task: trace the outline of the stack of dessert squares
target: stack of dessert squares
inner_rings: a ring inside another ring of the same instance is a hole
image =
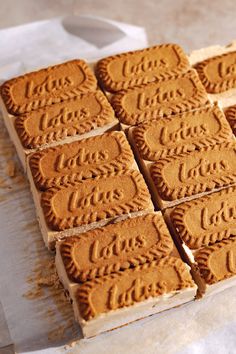
[[[90,64],[82,60],[74,60],[24,75],[5,82],[1,87],[1,107],[5,123],[30,183],[38,220],[44,241],[49,250],[56,251],[55,261],[59,277],[71,299],[76,319],[79,323],[86,338],[113,329],[142,318],[222,290],[236,283],[236,144],[233,132],[236,128],[236,45],[221,47],[217,46],[199,50],[187,56],[179,46],[174,44],[165,44],[142,50],[115,55]]]

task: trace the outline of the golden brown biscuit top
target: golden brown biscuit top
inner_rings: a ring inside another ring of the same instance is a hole
[[[77,298],[80,314],[85,320],[89,320],[101,314],[133,305],[144,300],[188,288],[193,288],[194,284],[189,271],[183,261],[179,258],[167,256],[158,261],[155,261],[129,269],[105,276],[86,282],[80,286],[77,292]]]
[[[202,108],[198,110],[177,115],[171,118],[161,118],[140,124],[137,127],[133,128],[132,135],[139,152],[143,159],[154,161],[167,156],[195,150],[207,146],[232,140],[232,131],[223,113],[217,105]]]
[[[153,163],[151,167],[151,175],[158,191],[162,199],[167,200],[174,200],[189,196],[236,183],[236,166],[235,162],[236,156],[236,143],[225,143],[220,145],[216,145],[212,147],[207,147],[195,152],[188,153],[167,157]]]
[[[159,79],[166,78],[177,75],[185,71],[189,68],[189,63],[187,57],[180,46],[173,44],[165,44],[144,49],[116,55],[105,58],[101,60],[97,63],[96,72],[102,86],[107,90],[112,92],[138,85]]]
[[[236,275],[236,237],[232,237],[226,240],[223,240],[211,246],[202,248],[196,252],[195,259],[198,265],[201,274],[207,284],[213,284],[220,281],[231,277]]]
[[[234,51],[207,59],[203,61],[196,64],[195,67],[204,86],[208,92],[213,94],[216,93],[220,93],[236,87],[236,51]]]
[[[95,90],[97,86],[97,81],[92,71],[86,63],[82,60],[74,60],[53,66],[23,75],[5,82],[1,87],[1,94],[6,107],[9,113],[17,115],[35,110],[41,107],[43,107],[76,97],[78,94]]]
[[[236,236],[236,187],[231,187],[215,193],[190,201],[180,204],[173,209],[170,215],[171,221],[176,231],[189,248],[195,249],[212,244],[223,239],[226,239],[233,235]]]
[[[128,142],[123,132],[113,132],[81,140],[68,144],[59,145],[53,148],[44,149],[31,155],[29,163],[33,179],[38,189],[45,189],[70,182],[76,182],[85,179],[112,172],[130,168],[134,162],[134,158]]]
[[[151,202],[150,196],[147,187],[141,174],[137,171],[130,170],[128,171],[122,171],[104,176],[99,176],[92,179],[88,179],[81,182],[72,183],[67,186],[53,187],[42,193],[41,198],[41,204],[47,224],[52,230],[62,230],[92,223],[103,219],[112,218],[116,216],[129,213],[153,208]]]
[[[168,116],[184,112],[190,110],[198,108],[209,103],[206,92],[194,70],[191,70],[186,73],[172,79],[149,83],[150,84],[137,86],[120,92],[112,96],[111,103],[116,113],[117,118],[123,123],[129,125],[137,125],[144,121],[151,120],[159,117]]]
[[[115,272],[124,269],[167,256],[173,249],[173,242],[163,218],[160,214],[149,214],[130,219],[98,229],[93,230],[79,236],[68,238],[60,244],[60,252],[67,274],[72,281],[83,281]]]
[[[35,110],[26,114],[18,116],[15,120],[15,127],[22,144],[26,148],[35,148],[52,142],[61,140],[67,137],[86,133],[94,129],[101,127],[114,121],[114,111],[106,98],[101,91],[96,91],[89,93],[83,94],[71,99]]]

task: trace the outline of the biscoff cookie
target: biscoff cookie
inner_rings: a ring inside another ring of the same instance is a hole
[[[144,121],[151,120],[160,117],[165,117],[199,108],[209,103],[206,92],[199,78],[194,70],[191,70],[186,73],[170,79],[154,82],[144,85],[137,86],[126,90],[121,91],[111,97],[111,103],[120,122],[127,125],[137,125]]]
[[[226,119],[222,110],[216,105],[212,106],[209,106],[193,111],[180,114],[173,117],[161,118],[143,123],[129,129],[129,135],[132,145],[135,145],[135,149],[138,153],[136,157],[138,160],[143,159],[149,161],[156,161],[159,159],[164,157],[192,151],[208,146],[222,143],[226,141],[233,141],[232,131],[229,124]]]
[[[1,87],[1,95],[8,112],[13,115],[17,115],[25,113],[56,103],[73,98],[84,92],[94,91],[97,86],[97,81],[92,71],[85,61],[81,60],[72,60],[61,64],[53,66],[23,75],[5,82]]]
[[[82,282],[132,267],[164,257],[173,253],[174,245],[161,213],[153,213],[129,219],[102,227],[77,236],[70,237],[63,241],[59,242],[57,249],[62,259],[67,274],[71,281]]]
[[[108,218],[114,218],[120,215],[146,209],[150,206],[150,198],[148,190],[142,176],[138,171],[131,170],[108,174],[110,175],[100,176],[80,182],[72,183],[65,186],[53,187],[42,193],[41,198],[41,204],[48,227],[54,230],[59,231],[88,224]]]
[[[151,165],[150,170],[151,177],[156,187],[157,192],[161,199],[172,204],[182,199],[204,193],[235,184],[236,182],[236,166],[235,162],[236,154],[236,142],[231,142],[204,148],[199,151],[172,156],[161,159]]]
[[[173,44],[165,44],[144,49],[112,56],[99,60],[96,66],[96,73],[100,83],[107,91],[114,92],[129,88],[138,85],[143,84],[160,79],[172,77],[189,70],[189,63],[187,57],[180,46]]]
[[[67,144],[59,145],[55,147],[41,150],[33,154],[29,157],[29,165],[34,182],[38,189],[43,190],[72,182],[76,182],[85,179],[94,177],[116,171],[132,168],[134,163],[134,159],[132,151],[126,138],[124,132],[111,132],[105,134],[77,141]]]
[[[189,57],[190,64],[197,70],[205,88],[208,93],[209,100],[212,102],[217,102],[223,109],[236,104],[236,77],[235,75],[236,41],[224,46],[216,45],[196,50],[190,53]]]
[[[35,110],[26,114],[18,116],[15,120],[15,127],[23,147],[27,149],[36,148],[70,137],[87,133],[97,128],[103,127],[106,125],[115,121],[114,112],[111,106],[104,95],[101,91],[96,91],[91,93],[81,94],[74,98]]]

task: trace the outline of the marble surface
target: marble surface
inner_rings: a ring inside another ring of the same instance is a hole
[[[121,0],[117,1],[105,0],[10,0],[6,1],[1,1],[0,12],[0,28],[7,27],[27,22],[59,16],[67,14],[90,14],[110,18],[114,20],[122,21],[136,25],[144,26],[146,28],[150,44],[155,44],[163,42],[175,42],[183,46],[186,51],[188,51],[213,44],[225,44],[236,38],[236,24],[235,20],[236,4],[236,0],[215,0],[214,2],[209,0],[147,0],[143,1],[139,0]]]

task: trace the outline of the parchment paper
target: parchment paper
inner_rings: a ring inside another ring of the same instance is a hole
[[[12,338],[19,353],[40,353],[121,354],[153,354],[236,353],[236,288],[229,289],[215,296],[155,315],[114,331],[89,339],[81,339],[79,327],[74,323],[72,308],[65,300],[62,289],[58,283],[53,264],[53,256],[45,249],[38,226],[28,183],[24,177],[13,146],[6,131],[1,116],[0,121],[0,233],[1,242],[0,253],[0,297]],[[146,45],[145,31],[141,28],[91,17],[76,17],[39,22],[0,31],[0,79],[4,80],[29,70],[77,57],[81,57],[90,60],[118,52],[140,48]]]

